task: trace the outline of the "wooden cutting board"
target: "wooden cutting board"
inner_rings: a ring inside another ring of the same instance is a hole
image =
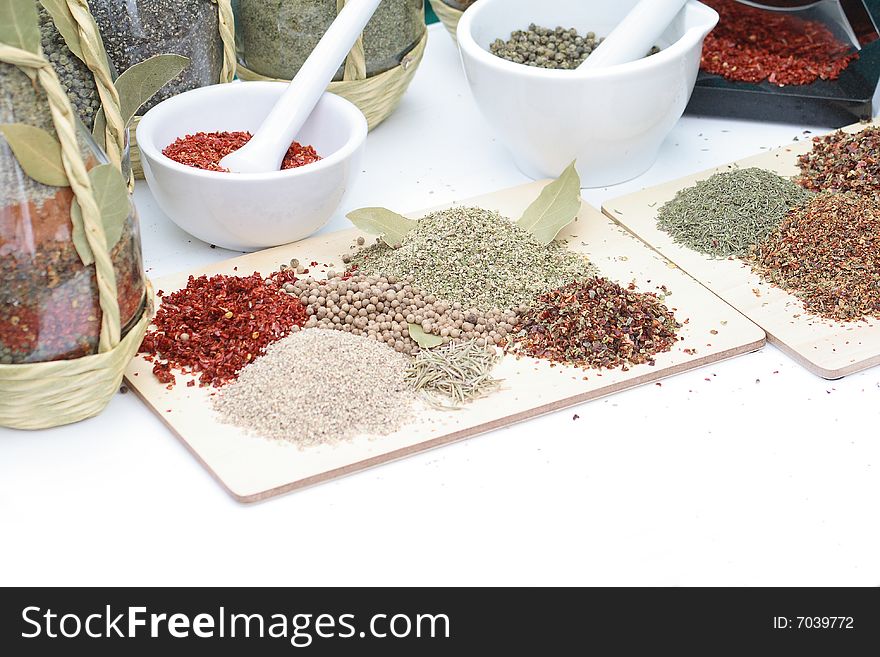
[[[635,280],[640,290],[657,292],[662,284],[671,292],[666,302],[682,324],[681,341],[668,353],[658,355],[655,366],[641,365],[627,370],[584,371],[567,367],[550,367],[548,363],[505,356],[494,373],[505,381],[504,389],[455,413],[427,409],[419,412],[415,420],[392,435],[379,438],[362,437],[341,444],[304,449],[246,434],[237,428],[219,423],[210,406],[210,389],[186,386],[187,377],[178,375],[178,384],[170,391],[153,377],[150,363],[137,356],[125,372],[128,383],[238,501],[253,502],[346,475],[531,418],[761,348],[765,341],[765,332],[586,203],[579,216],[564,236],[573,249],[587,254],[605,275],[625,284]],[[349,230],[317,236],[297,243],[235,258],[212,266],[165,277],[154,282],[155,290],[173,291],[184,286],[189,275],[269,273],[294,257],[305,263],[315,261],[342,268],[340,259],[360,233]],[[538,182],[465,201],[515,217],[536,198],[545,182]],[[415,212],[409,216],[422,217],[427,212]]]
[[[788,146],[608,201],[603,206],[604,213],[690,274],[694,278],[764,329],[770,341],[810,371],[826,379],[836,379],[880,364],[880,322],[873,320],[848,323],[824,319],[808,314],[796,297],[765,282],[740,260],[714,259],[675,243],[669,235],[656,226],[656,211],[678,192],[718,172],[728,171],[733,168],[759,167],[786,176],[798,175],[797,157],[812,149],[812,139],[805,138]],[[843,129],[855,133],[867,125],[857,124]]]

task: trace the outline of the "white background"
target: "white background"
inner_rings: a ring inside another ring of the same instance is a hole
[[[877,510],[880,488],[880,367],[833,383],[819,379],[770,346],[760,352],[722,363],[255,506],[236,504],[133,394],[117,396],[102,416],[74,426],[33,433],[0,430],[0,585],[318,585],[591,584],[880,585],[880,527]],[[460,199],[525,182],[474,107],[449,36],[435,25],[421,68],[397,113],[370,135],[362,177],[328,229],[346,227],[346,211],[369,204],[407,211]],[[611,188],[583,192],[596,207],[605,199],[784,144],[812,127],[684,117],[667,141],[656,165],[637,181]],[[142,182],[136,191],[148,274],[155,277],[233,256],[188,237],[161,214]]]

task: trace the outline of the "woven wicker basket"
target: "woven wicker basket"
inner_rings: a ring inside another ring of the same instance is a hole
[[[432,7],[436,15],[447,29],[452,37],[454,41],[458,41],[456,35],[458,23],[463,13],[463,11],[454,8],[447,4],[441,0],[429,0]]]
[[[50,63],[39,53],[0,42],[0,62],[16,66],[27,73],[45,91],[54,126],[61,148],[61,158],[67,180],[80,207],[85,237],[93,255],[101,316],[101,331],[97,354],[76,359],[37,363],[0,365],[0,426],[22,429],[41,429],[79,421],[100,413],[118,389],[128,362],[135,355],[152,315],[152,293],[148,282],[143,280],[148,302],[139,320],[126,336],[121,337],[120,316],[115,273],[98,204],[77,139],[74,112],[67,95]]]

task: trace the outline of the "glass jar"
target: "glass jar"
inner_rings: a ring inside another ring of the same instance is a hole
[[[42,50],[44,55],[51,63],[74,108],[82,121],[90,131],[93,127],[96,114],[101,107],[101,101],[93,73],[84,62],[71,52],[49,13],[38,0],[34,0],[37,5]]]
[[[89,0],[91,11],[99,29],[111,63],[120,74],[135,64],[158,54],[178,54],[190,58],[190,63],[182,73],[166,85],[140,109],[141,115],[163,100],[189,90],[218,83],[223,66],[223,42],[219,29],[218,3],[212,0]]]
[[[101,312],[94,266],[84,266],[72,241],[71,206],[74,196],[70,187],[53,187],[39,183],[25,174],[5,139],[0,134],[0,363],[13,364],[72,359],[96,353],[101,329]],[[134,207],[130,206],[121,237],[111,251],[116,278],[123,335],[140,319],[145,302],[145,288],[138,224]],[[0,123],[24,123],[56,136],[45,94],[29,77],[15,66],[0,63]],[[107,161],[81,124],[79,134],[80,149],[88,169]]]
[[[236,22],[236,38],[241,65],[263,76],[287,80],[292,79],[337,15],[337,0],[233,0]],[[368,77],[384,72],[398,66],[405,55],[417,45],[425,30],[423,0],[382,0],[364,32],[364,46],[366,58],[366,73]],[[341,80],[344,74],[341,66],[334,80]]]

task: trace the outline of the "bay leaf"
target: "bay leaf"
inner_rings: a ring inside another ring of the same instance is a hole
[[[102,222],[107,242],[108,249],[112,249],[120,239],[124,225],[131,212],[131,208],[127,185],[120,172],[110,164],[103,164],[95,167],[88,171],[96,201],[100,210]]]
[[[131,211],[127,186],[120,172],[109,164],[95,166],[88,172],[94,194],[100,213],[108,250],[112,249],[120,239],[125,223]],[[86,236],[81,207],[75,199],[71,205],[72,241],[84,265],[89,267],[94,261],[94,256]]]
[[[175,54],[160,54],[149,58],[132,66],[119,76],[115,83],[120,99],[120,112],[125,126],[127,127],[140,108],[168,83],[180,74],[191,63],[189,58]],[[105,148],[104,139],[106,128],[106,117],[102,108],[96,115],[92,132],[99,145]]]
[[[546,185],[538,197],[526,210],[518,221],[518,225],[528,231],[544,244],[550,244],[562,229],[574,220],[581,208],[580,181],[574,160],[557,180]]]
[[[61,35],[70,51],[80,60],[84,60],[80,36],[76,22],[70,10],[67,0],[39,0],[42,5],[50,15],[58,31]]]
[[[0,5],[0,42],[32,53],[39,53],[41,47],[37,8],[34,0],[4,0]]]
[[[18,123],[0,124],[0,132],[5,138],[25,174],[40,183],[51,186],[64,187],[70,185],[62,163],[61,148],[60,142],[52,135],[46,131],[26,124]]]
[[[70,210],[72,227],[71,238],[73,244],[84,266],[90,266],[94,261],[94,256],[86,236],[83,217],[81,208],[78,202],[74,199],[71,204]]]
[[[444,341],[442,337],[427,333],[424,330],[419,324],[409,323],[408,328],[409,335],[422,349],[429,349],[437,347],[443,344]]]
[[[387,245],[392,247],[402,242],[404,236],[418,225],[417,221],[410,219],[384,208],[374,207],[367,207],[350,212],[347,217],[356,227],[368,233],[380,236]]]

